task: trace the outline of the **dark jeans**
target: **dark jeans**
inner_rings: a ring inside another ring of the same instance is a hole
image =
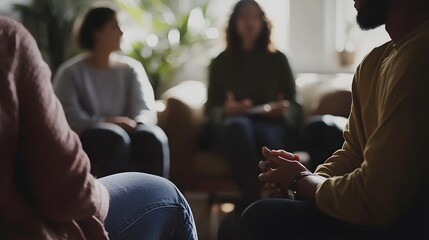
[[[244,208],[260,198],[260,184],[258,180],[258,176],[260,172],[257,166],[258,162],[262,160],[261,148],[264,146],[275,149],[282,149],[286,147],[286,131],[282,120],[277,120],[258,118],[246,116],[239,116],[235,117],[226,118],[221,126],[218,126],[218,129],[215,143],[220,150],[226,160],[230,165],[234,176],[242,193],[242,202],[238,203],[236,207],[239,214]]]
[[[105,223],[106,230],[108,231],[110,239],[115,240],[165,239],[189,240],[193,240],[197,239],[197,233],[192,212],[186,200],[176,187],[169,181],[163,178],[151,175],[140,173],[122,173],[105,177],[98,180],[108,189],[110,197],[109,210]]]
[[[315,116],[310,118],[304,125],[300,135],[301,150],[308,152],[310,156],[309,170],[314,171],[318,165],[323,163],[337,150],[341,148],[344,142],[343,134],[343,130],[347,121],[347,119],[343,117],[327,115]]]
[[[268,239],[272,240],[281,239],[360,239],[428,239],[428,229],[413,223],[419,221],[427,224],[427,221],[419,219],[416,221],[414,214],[414,219],[404,220],[402,222],[390,227],[368,227],[355,225],[344,222],[331,217],[319,211],[313,202],[300,201],[285,199],[269,199],[259,201],[250,206],[243,214],[240,221],[243,239],[249,239],[253,240],[260,239]]]
[[[129,134],[117,125],[105,123],[99,123],[86,130],[81,136],[82,144],[85,151],[91,160],[93,170],[93,174],[99,177],[127,171],[136,171],[149,173],[168,178],[169,170],[169,153],[168,140],[164,132],[158,126],[152,125],[138,125],[134,132]]]

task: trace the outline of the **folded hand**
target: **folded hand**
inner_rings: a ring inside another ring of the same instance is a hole
[[[130,132],[134,131],[135,127],[137,126],[137,122],[134,120],[124,116],[119,116],[115,117],[110,117],[106,119],[105,120],[106,123],[110,123],[115,124],[124,129],[125,131]]]
[[[299,161],[299,156],[282,150],[270,150],[264,146],[262,152],[266,160],[259,163],[259,167],[262,172],[259,176],[259,180],[264,183],[265,188],[266,188],[272,193],[276,195],[284,195],[291,186],[293,179],[302,172],[308,171]]]
[[[244,112],[253,106],[253,104],[251,100],[249,99],[245,99],[241,101],[236,101],[235,98],[234,94],[232,92],[228,92],[227,95],[226,100],[224,104],[224,111],[227,116],[231,116],[243,114]]]

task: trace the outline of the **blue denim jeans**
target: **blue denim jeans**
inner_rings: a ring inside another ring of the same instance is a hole
[[[150,240],[167,239],[188,240],[198,239],[196,228],[191,210],[186,200],[176,187],[169,181],[164,178],[142,173],[122,173],[98,179],[107,188],[110,195],[110,202],[109,211],[105,223],[106,230],[108,231],[110,239],[115,240],[138,240],[145,239]]]

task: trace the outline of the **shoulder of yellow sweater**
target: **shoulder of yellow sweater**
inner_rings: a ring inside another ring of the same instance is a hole
[[[429,63],[429,23],[419,29],[418,32],[414,33],[412,37],[400,45],[397,50],[397,64],[401,66],[406,66],[410,67],[414,66],[418,67],[419,66],[423,66],[427,67]]]
[[[420,96],[427,100],[429,96],[427,92],[429,88],[429,35],[427,31],[413,37],[398,47],[395,61],[391,62],[391,69],[394,69],[394,73],[398,79],[397,83],[399,89],[409,89],[411,93],[416,90],[426,92]],[[399,81],[403,79],[405,81]]]
[[[368,78],[364,76],[369,76],[375,73],[378,69],[380,65],[393,49],[393,42],[389,41],[380,46],[375,48],[368,54],[367,54],[357,68],[356,72],[355,81],[359,82],[367,80],[371,82],[371,78]]]
[[[388,51],[392,49],[393,43],[392,41],[389,41],[377,47],[376,47],[364,57],[360,65],[362,67],[368,65],[372,65],[376,62],[378,62],[386,55],[386,51]]]

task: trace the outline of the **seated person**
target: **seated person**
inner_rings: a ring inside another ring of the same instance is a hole
[[[362,29],[372,29],[384,24],[392,40],[375,49],[366,57],[358,68],[354,78],[352,92],[352,110],[344,132],[345,142],[342,148],[331,157],[313,173],[300,164],[298,156],[282,151],[271,151],[264,148],[265,161],[260,162],[259,166],[263,173],[258,177],[270,189],[281,194],[291,190],[297,200],[279,199],[263,200],[252,205],[244,213],[240,221],[251,239],[429,239],[429,179],[427,175],[429,168],[429,109],[427,104],[429,100],[429,1],[411,0],[384,1],[368,0],[355,0],[358,23]]]
[[[98,176],[102,176],[129,170],[140,171],[168,177],[169,167],[169,153],[167,137],[161,129],[156,126],[157,118],[154,106],[154,93],[145,71],[140,63],[128,57],[113,53],[119,49],[122,33],[117,20],[116,13],[111,7],[93,7],[82,16],[80,21],[76,21],[76,41],[80,48],[88,52],[85,54],[79,55],[63,64],[59,69],[54,78],[54,89],[63,106],[68,121],[72,129],[80,135],[85,150],[92,161],[94,173]]]
[[[285,147],[291,148],[295,140],[301,114],[300,107],[296,100],[296,91],[294,78],[286,56],[272,46],[271,38],[271,24],[264,12],[257,2],[253,0],[241,0],[235,6],[226,31],[227,39],[227,49],[213,60],[210,71],[206,110],[212,129],[215,147],[219,150],[231,167],[243,197],[242,201],[236,206],[238,214],[247,206],[260,198],[260,186],[257,179],[258,173],[257,163],[261,160],[262,156],[255,150],[264,145],[274,148]]]
[[[90,173],[90,162],[82,148],[78,136],[72,131],[67,123],[61,104],[54,94],[51,84],[51,76],[48,66],[44,62],[33,38],[21,25],[12,20],[0,16],[0,55],[2,59],[0,63],[0,145],[1,152],[0,163],[0,239],[10,240],[21,239],[46,239],[65,240],[88,239],[92,240],[123,239],[131,240],[148,239],[197,239],[196,231],[192,213],[186,200],[172,183],[163,178],[142,173],[121,173],[97,180]]]

